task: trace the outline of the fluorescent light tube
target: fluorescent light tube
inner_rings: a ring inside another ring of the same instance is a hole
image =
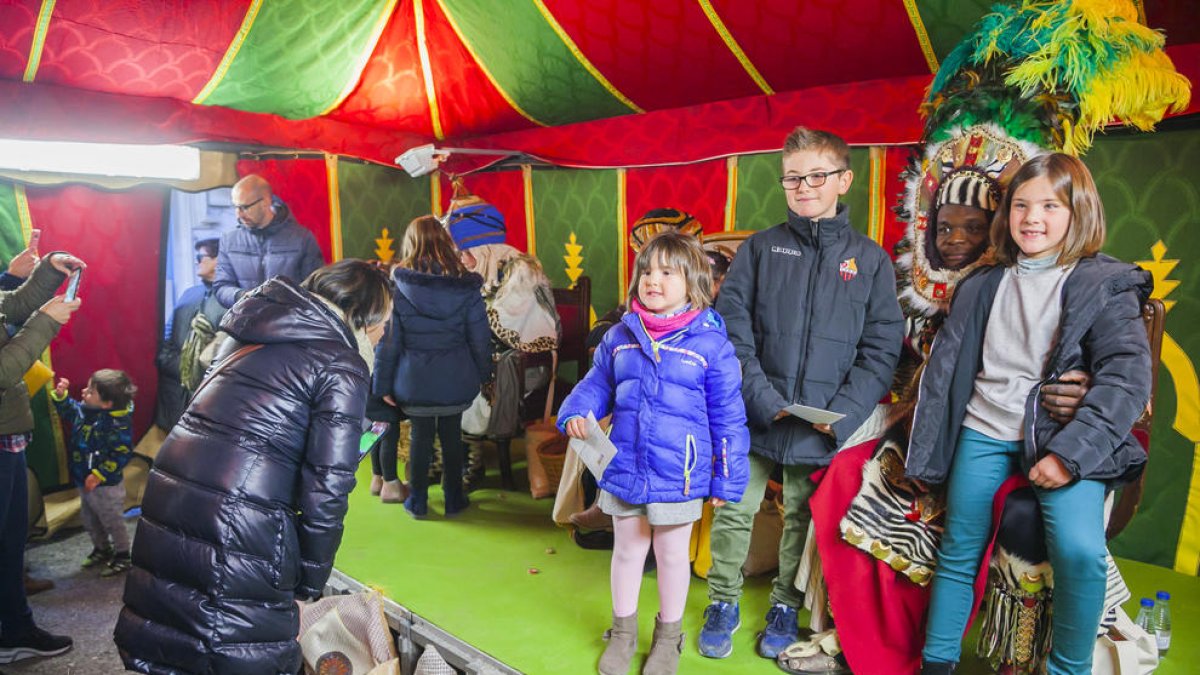
[[[200,156],[198,148],[176,145],[148,145],[46,141],[0,139],[0,169],[23,171],[167,179],[174,180],[197,180],[200,176]]]

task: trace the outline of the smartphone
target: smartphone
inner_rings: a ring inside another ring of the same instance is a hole
[[[77,268],[70,273],[70,274],[65,296],[65,302],[75,301],[82,276],[83,268]]]
[[[40,229],[31,229],[29,238],[28,249],[36,253],[38,249],[41,233]]]
[[[363,433],[360,439],[359,452],[359,461],[361,462],[363,458],[370,454],[371,449],[379,442],[382,436],[389,428],[390,424],[386,422],[380,422],[376,421],[371,424],[370,428]]]

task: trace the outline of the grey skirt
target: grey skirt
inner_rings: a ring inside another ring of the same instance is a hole
[[[685,524],[698,520],[701,516],[704,499],[694,499],[686,502],[670,503],[652,503],[641,505],[630,504],[602,489],[596,501],[605,514],[616,517],[645,516],[651,526],[665,526]]]

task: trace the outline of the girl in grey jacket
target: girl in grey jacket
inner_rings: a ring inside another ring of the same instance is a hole
[[[959,285],[949,317],[935,341],[921,384],[909,448],[907,474],[928,482],[948,482],[946,526],[934,579],[922,672],[949,673],[960,656],[962,634],[972,608],[972,587],[990,530],[993,493],[1009,475],[1020,470],[1033,485],[1044,515],[1048,553],[1055,573],[1054,641],[1048,663],[1048,673],[1090,672],[1092,651],[1105,593],[1106,573],[1103,503],[1107,488],[1139,474],[1146,457],[1129,432],[1149,400],[1151,375],[1148,345],[1139,310],[1151,287],[1148,273],[1099,253],[1105,230],[1102,206],[1089,171],[1077,158],[1053,153],[1028,161],[1016,174],[992,226],[991,236],[999,266],[984,268]],[[1093,372],[1093,384],[1072,422],[1060,425],[1039,404],[1040,388],[1071,368]]]

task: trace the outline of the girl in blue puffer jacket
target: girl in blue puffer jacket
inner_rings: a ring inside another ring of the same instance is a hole
[[[683,639],[681,624],[690,577],[688,547],[692,523],[699,518],[705,498],[717,507],[740,500],[748,479],[749,438],[742,396],[740,366],[719,315],[711,309],[712,285],[710,264],[696,238],[668,231],[651,240],[638,255],[628,300],[631,309],[605,336],[595,354],[594,366],[563,403],[558,423],[570,437],[586,438],[585,416],[591,411],[597,419],[612,413],[611,440],[618,451],[599,480],[601,509],[613,517],[615,537],[611,571],[613,624],[605,636],[608,643],[599,663],[599,673],[626,673],[637,645],[637,604],[645,558],[653,543],[657,563],[660,606],[650,653],[642,673],[675,673]]]

